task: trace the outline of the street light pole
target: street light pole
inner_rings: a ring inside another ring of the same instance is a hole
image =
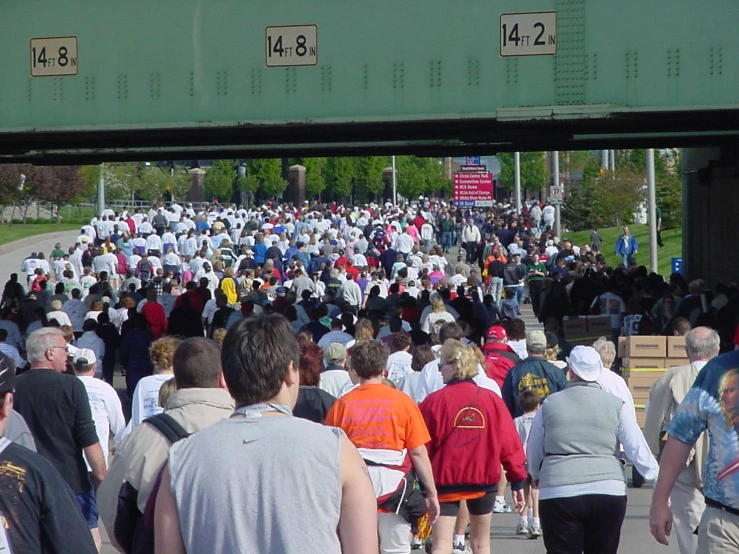
[[[604,148],[601,152],[601,167],[606,170],[610,169],[609,168],[609,150],[605,149]]]
[[[561,188],[559,172],[559,151],[553,151],[552,156],[553,188]],[[561,237],[561,201],[557,201],[555,204],[555,222],[556,236]],[[564,198],[564,192],[562,192],[562,198]]]
[[[521,186],[521,177],[520,156],[520,152],[515,152],[514,156],[515,164],[515,199],[516,213],[521,214],[522,209]]]
[[[657,239],[656,201],[655,167],[654,162],[654,149],[646,149],[647,173],[647,199],[649,243],[650,271],[657,272],[658,268]]]
[[[100,163],[100,173],[98,185],[97,190],[97,202],[98,206],[97,215],[101,215],[105,208],[105,190],[104,167],[104,163]]]
[[[393,200],[393,206],[397,208],[397,186],[396,163],[396,158],[393,154],[392,159],[392,178]]]

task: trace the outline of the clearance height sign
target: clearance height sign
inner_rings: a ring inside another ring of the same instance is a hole
[[[493,198],[494,182],[492,173],[488,172],[461,172],[454,175],[454,199],[455,205],[466,207],[491,207],[493,204]]]

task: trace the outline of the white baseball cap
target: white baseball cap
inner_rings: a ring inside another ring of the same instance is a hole
[[[73,361],[75,365],[92,365],[97,362],[96,357],[93,350],[85,348],[78,348],[74,354]]]

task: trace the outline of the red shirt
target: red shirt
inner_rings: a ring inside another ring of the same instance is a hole
[[[351,265],[347,265],[346,264],[345,269],[347,273],[352,275],[353,276],[353,280],[356,282],[359,277],[360,273],[361,273],[360,270],[355,267]]]

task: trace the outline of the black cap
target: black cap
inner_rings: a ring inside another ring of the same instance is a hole
[[[11,359],[4,354],[0,353],[0,394],[3,394],[14,391],[15,385],[15,365]]]
[[[547,332],[546,334],[547,348],[552,348],[556,346],[558,346],[559,341],[557,335],[551,332]]]

